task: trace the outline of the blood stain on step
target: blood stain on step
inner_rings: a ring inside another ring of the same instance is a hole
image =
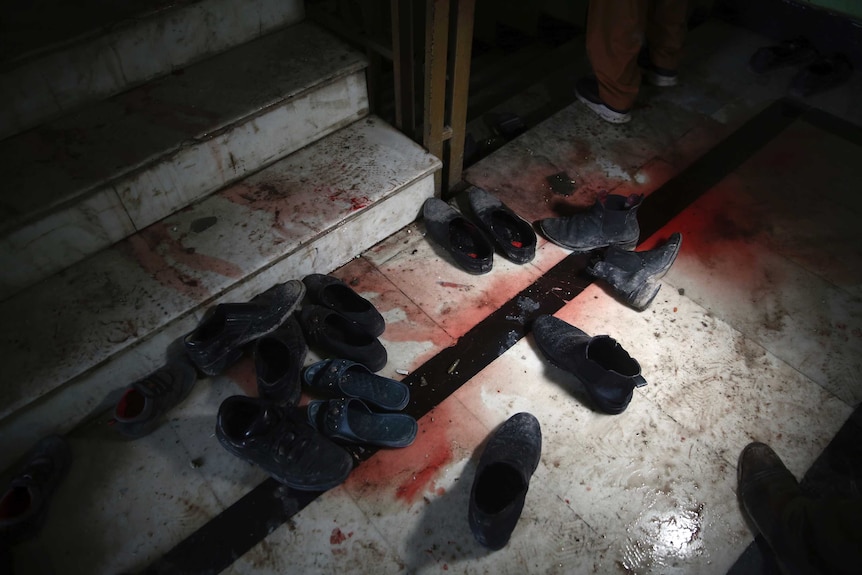
[[[345,541],[353,536],[353,532],[348,532],[346,535],[340,528],[336,527],[332,531],[330,535],[330,544],[335,545],[339,545]]]

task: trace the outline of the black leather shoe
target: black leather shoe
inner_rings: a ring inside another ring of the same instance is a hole
[[[302,279],[307,289],[307,297],[312,303],[326,307],[338,313],[357,324],[371,336],[378,337],[385,331],[385,321],[377,309],[366,299],[362,297],[341,280],[331,276],[319,274],[312,274]]]
[[[530,480],[538,465],[541,453],[542,437],[540,425],[534,416],[528,413],[517,413],[499,427],[490,437],[479,460],[471,491],[468,513],[469,525],[477,541],[484,546],[494,550],[500,549],[507,544],[522,512]]]
[[[68,442],[62,436],[49,436],[42,439],[24,456],[22,467],[12,478],[0,501],[0,539],[9,543],[17,543],[36,535],[44,522],[52,497],[68,470],[72,457]]]
[[[551,363],[573,374],[585,387],[590,396],[599,408],[609,414],[620,414],[626,409],[632,398],[634,388],[647,385],[641,373],[640,365],[612,338],[606,335],[591,337],[579,329],[553,316],[541,315],[533,323],[532,330],[536,344]]]
[[[294,310],[305,294],[305,286],[300,280],[291,280],[272,287],[255,297],[247,303],[228,303],[220,304],[209,310],[195,329],[185,337],[185,345],[189,356],[200,370],[207,375],[213,376],[221,373],[242,356],[244,345],[277,329]]]
[[[295,317],[289,317],[277,330],[256,340],[253,353],[259,397],[288,405],[296,405],[301,395],[300,373],[307,354],[307,347],[300,327]]]
[[[478,275],[490,272],[493,265],[493,247],[478,227],[444,201],[436,198],[428,198],[423,205],[423,216],[428,236],[449,253],[455,261],[457,265],[469,273]]]
[[[364,365],[373,372],[379,371],[387,364],[387,352],[378,339],[368,334],[360,326],[341,315],[325,307],[311,304],[302,308],[299,314],[299,320],[308,342],[311,346],[320,348],[336,358],[349,359]]]
[[[480,225],[488,236],[492,238],[497,248],[508,259],[516,263],[521,264],[531,261],[535,255],[536,241],[536,235],[531,225],[516,214],[497,198],[486,191],[474,186],[467,193],[468,202]]]
[[[219,409],[216,427],[216,434],[219,441],[226,450],[245,461],[259,466],[280,482],[297,490],[323,491],[339,485],[348,477],[353,465],[352,457],[348,452],[320,434],[306,422],[304,412],[294,407],[284,407],[265,400],[243,396],[233,396],[224,400]]]
[[[642,196],[633,194],[628,196],[610,194],[602,201],[598,199],[589,210],[568,217],[548,218],[539,221],[540,231],[551,241],[576,253],[584,253],[597,249],[613,246],[626,250],[634,250],[637,245],[639,237],[639,225],[637,221],[637,211],[642,202]]]
[[[162,367],[128,387],[115,407],[114,418],[109,422],[113,428],[126,437],[135,439],[145,436],[155,430],[167,412],[185,399],[189,394],[197,380],[197,370],[187,356],[178,354]]]

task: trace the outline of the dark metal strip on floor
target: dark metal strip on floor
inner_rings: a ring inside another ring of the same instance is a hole
[[[553,314],[593,282],[585,271],[588,256],[571,254],[558,264],[463,335],[454,346],[445,349],[403,379],[411,386],[413,398],[405,411],[418,419],[431,410],[527,334],[531,321],[542,314]],[[177,545],[144,572],[150,574],[205,574],[221,572],[316,498],[320,493],[294,491],[269,478]],[[777,135],[802,113],[801,108],[781,99],[768,107],[663,186],[652,193],[639,210],[639,221],[643,238],[649,237]],[[353,451],[360,463],[372,455],[374,450]]]

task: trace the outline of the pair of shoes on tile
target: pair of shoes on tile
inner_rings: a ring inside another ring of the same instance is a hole
[[[496,197],[480,188],[473,186],[467,192],[467,200],[477,223],[472,221],[445,202],[436,198],[429,198],[424,203],[423,212],[427,233],[434,241],[448,252],[463,270],[478,275],[492,271],[495,248],[510,261],[521,264],[531,261],[535,255],[536,237],[531,225],[516,214]]]
[[[554,365],[569,372],[582,383],[596,406],[606,413],[614,415],[622,413],[632,401],[634,388],[645,386],[648,382],[642,377],[640,364],[614,339],[607,335],[590,336],[581,330],[558,318],[548,315],[541,315],[533,322],[532,330],[535,342],[545,357]]]
[[[242,396],[233,396],[223,400],[218,412],[216,427],[217,439],[226,450],[244,461],[259,466],[279,482],[297,490],[314,491],[324,491],[341,484],[353,469],[353,458],[347,451],[319,433],[307,422],[304,411],[294,406],[282,405],[265,399]]]
[[[597,78],[590,76],[579,79],[576,83],[575,92],[577,99],[600,118],[605,121],[614,124],[621,124],[628,123],[631,119],[631,108],[625,109],[617,109],[604,102],[600,97]]]
[[[369,301],[358,294],[342,281],[334,277],[320,274],[312,274],[303,279],[307,289],[308,298],[311,303],[303,306],[299,313],[299,320],[303,331],[310,345],[318,347],[332,356],[349,359],[362,364],[372,371],[378,371],[384,367],[388,359],[386,350],[378,338],[385,330],[385,323],[381,314]]]
[[[804,98],[834,88],[846,82],[852,74],[853,66],[848,57],[843,53],[821,54],[805,37],[797,37],[778,44],[759,48],[749,60],[749,68],[759,75],[781,68],[790,67],[801,67],[789,84],[789,92],[793,97]]]
[[[475,538],[482,545],[493,550],[501,549],[508,543],[522,512],[531,478],[537,467],[541,456],[542,438],[540,424],[532,414],[523,412],[512,416],[491,434],[480,457],[472,485],[468,509],[468,523]]]
[[[23,458],[21,466],[11,479],[0,500],[0,540],[6,543],[15,544],[35,536],[45,521],[53,495],[67,473],[72,459],[71,450],[67,441],[61,436],[52,435],[39,440]]]
[[[638,311],[646,309],[654,300],[660,289],[661,285],[659,280],[666,275],[678,255],[682,240],[681,234],[676,232],[660,247],[650,250],[639,252],[629,251],[613,246],[604,251],[600,259],[591,264],[587,270],[591,275],[606,282],[617,296],[626,304]]]
[[[409,388],[401,382],[375,374],[363,365],[346,359],[322,360],[309,366],[303,371],[303,381],[307,389],[313,393],[333,397],[326,400],[312,400],[308,406],[309,422],[325,435],[340,442],[383,447],[406,447],[415,440],[418,426],[414,418],[406,414],[374,412],[371,407],[388,412],[401,411],[409,402]]]
[[[306,291],[305,284],[298,280],[291,280],[273,286],[245,303],[223,303],[209,309],[194,330],[185,337],[185,347],[189,356],[200,371],[209,376],[219,375],[241,358],[246,345],[277,330],[294,311],[302,299]]]

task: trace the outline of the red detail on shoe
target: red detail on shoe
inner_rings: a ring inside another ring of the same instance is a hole
[[[29,489],[25,487],[15,487],[7,491],[0,502],[0,519],[9,520],[19,517],[26,513],[30,507],[32,501]]]
[[[145,397],[133,388],[126,391],[118,403],[116,409],[116,417],[122,419],[133,419],[142,413],[145,405]]]
[[[468,253],[467,256],[473,259],[477,259],[478,257],[479,256],[475,253]]]
[[[520,248],[523,247],[523,243],[519,241],[515,240],[512,240],[511,243],[512,246],[516,248]]]

